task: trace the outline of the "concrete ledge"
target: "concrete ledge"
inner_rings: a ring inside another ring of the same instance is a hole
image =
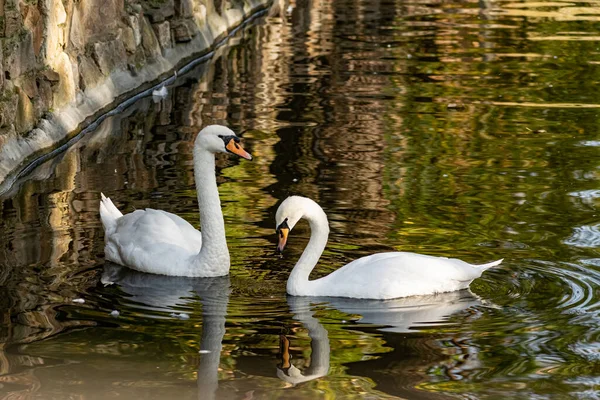
[[[227,9],[220,15],[213,11],[207,15],[203,24],[195,23],[199,31],[188,41],[178,42],[169,48],[164,48],[139,69],[133,70],[128,66],[116,68],[92,87],[74,91],[74,100],[56,110],[47,113],[37,123],[34,129],[23,135],[18,134],[14,128],[0,137],[0,191],[4,185],[4,191],[9,189],[12,181],[26,166],[41,156],[60,146],[80,131],[83,125],[92,121],[106,111],[117,106],[119,102],[131,97],[151,87],[150,82],[157,82],[160,78],[164,78],[193,59],[213,50],[220,40],[254,14],[270,5],[272,0],[246,0],[242,2],[228,3]]]

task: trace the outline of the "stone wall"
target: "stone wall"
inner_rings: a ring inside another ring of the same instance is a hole
[[[154,81],[192,57],[210,49],[218,40],[258,9],[266,7],[270,0],[0,0],[0,64],[3,70],[0,74],[0,183],[28,161],[64,140],[84,122],[125,94],[133,94],[145,83]]]

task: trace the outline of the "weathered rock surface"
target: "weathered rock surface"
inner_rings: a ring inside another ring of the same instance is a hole
[[[9,37],[13,36],[18,33],[22,26],[22,21],[17,0],[6,0],[4,3],[4,9],[5,31],[4,33],[5,37]]]
[[[42,18],[39,10],[36,6],[32,5],[25,5],[23,12],[23,22],[25,27],[32,35],[34,54],[38,56],[42,46],[43,40],[43,27]]]
[[[14,130],[14,122],[19,99],[18,96],[13,96],[8,94],[6,91],[2,95],[2,108],[0,108],[0,128],[5,128],[12,127]]]
[[[94,61],[94,60],[89,57],[83,55],[78,58],[79,66],[79,87],[83,90],[97,86],[104,78],[104,77],[100,69]]]
[[[193,17],[193,13],[194,7],[192,0],[177,0],[175,3],[178,16],[184,18],[189,18]]]
[[[0,139],[0,184],[32,155],[39,153],[63,139],[81,123],[126,93],[134,93],[139,86],[155,79],[178,66],[192,55],[203,52],[213,45],[214,41],[256,10],[267,6],[271,0],[237,0],[233,2],[222,0],[0,0]]]
[[[9,79],[16,79],[20,76],[33,70],[36,61],[33,49],[32,35],[28,31],[19,37],[11,38],[13,40],[7,40],[3,41],[3,50],[5,70],[5,76]]]
[[[181,20],[183,21],[178,21],[172,24],[173,38],[176,42],[186,42],[191,40],[198,33],[198,29],[194,22],[190,20]]]
[[[126,59],[125,48],[122,41],[116,39],[111,41],[94,43],[93,48],[93,57],[103,74],[108,75],[116,69],[122,69],[126,64]]]
[[[56,59],[54,63],[55,71],[60,76],[53,98],[53,104],[58,107],[62,107],[70,103],[75,99],[76,85],[74,81],[73,70],[73,66],[69,57],[66,53],[62,52]]]
[[[22,90],[18,89],[17,91],[18,95],[17,112],[15,124],[16,131],[28,131],[34,128],[33,121],[33,105],[30,100],[26,93]]]
[[[153,25],[159,44],[162,49],[167,49],[172,47],[172,40],[170,28],[170,25],[168,21],[163,22],[159,23]]]
[[[119,34],[117,39],[122,42],[127,52],[131,54],[135,52],[137,47],[136,39],[134,31],[131,27],[127,26],[120,30]]]
[[[146,56],[153,58],[157,57],[161,55],[161,51],[159,42],[153,29],[150,23],[146,18],[142,18],[141,23],[141,30],[142,44],[145,51]]]
[[[175,7],[174,0],[155,0],[153,1],[143,2],[144,8],[144,14],[148,16],[152,23],[160,22],[164,21],[168,18],[174,16],[175,12]]]

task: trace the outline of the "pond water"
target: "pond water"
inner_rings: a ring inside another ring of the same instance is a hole
[[[269,13],[231,38],[211,60],[176,80],[165,100],[142,99],[122,114],[110,118],[63,153],[35,169],[0,199],[0,398],[149,398],[165,399],[354,398],[467,399],[490,398],[600,398],[600,212],[600,93],[596,87],[600,80],[600,12],[595,3],[428,0],[309,0],[273,6]],[[244,145],[256,158],[250,162],[221,154],[217,173],[232,262],[230,277],[204,280],[138,274],[104,262],[104,236],[98,213],[100,192],[107,193],[124,212],[149,207],[173,211],[199,227],[191,152],[196,131],[211,123],[226,124],[242,136]],[[309,230],[304,222],[296,230],[282,259],[275,254],[274,213],[281,199],[297,193],[319,201],[330,218],[330,242],[313,276],[325,274],[358,257],[381,251],[406,250],[480,263],[505,258],[502,267],[488,271],[466,291],[436,296],[380,302],[285,297],[285,281],[308,240]]]

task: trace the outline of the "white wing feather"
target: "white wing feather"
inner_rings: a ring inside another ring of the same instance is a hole
[[[149,208],[145,210],[137,210],[118,218],[114,229],[106,238],[105,252],[107,260],[123,265],[128,265],[139,271],[153,273],[165,273],[165,269],[180,270],[189,263],[189,258],[199,253],[202,242],[201,233],[185,220],[174,214]]]

